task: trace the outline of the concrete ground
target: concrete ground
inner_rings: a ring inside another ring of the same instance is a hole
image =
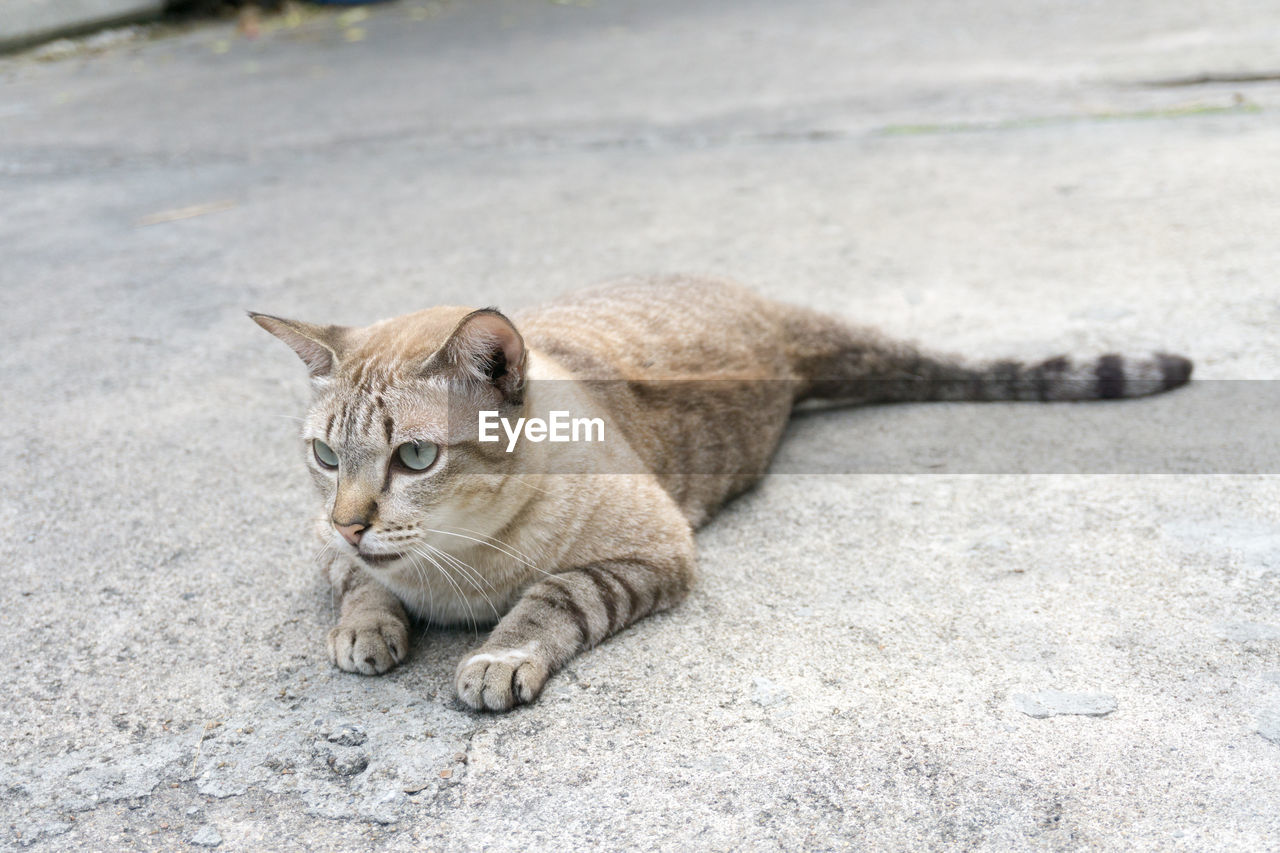
[[[813,414],[798,420],[774,475],[699,534],[702,580],[687,605],[629,630],[556,675],[538,704],[501,717],[467,712],[452,697],[451,674],[472,633],[424,629],[408,662],[380,679],[336,672],[323,651],[332,606],[311,567],[311,494],[294,431],[307,394],[297,360],[244,317],[244,309],[355,324],[441,302],[517,307],[614,274],[667,270],[716,272],[949,349],[984,355],[1165,348],[1195,356],[1201,379],[1267,380],[1280,375],[1280,85],[1274,65],[1280,18],[1270,0],[1158,3],[693,0],[406,3],[268,22],[254,41],[219,23],[45,63],[23,55],[0,62],[1,529],[0,845],[38,850],[307,849],[1280,849],[1280,480],[1280,452],[1263,438],[1188,468],[1156,452],[1131,476],[1057,463],[1083,432],[1120,442],[1148,423],[1191,424],[1208,440],[1259,414],[1252,383],[1202,383],[1160,399],[1100,406],[911,406]],[[1000,476],[951,450],[953,442],[1005,449],[1024,473]],[[873,449],[872,474],[829,474]]]

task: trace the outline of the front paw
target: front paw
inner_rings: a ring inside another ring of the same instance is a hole
[[[409,647],[408,632],[404,623],[388,614],[358,614],[340,623],[330,631],[327,638],[330,657],[333,663],[342,670],[370,675],[382,674],[404,659]]]
[[[535,650],[526,649],[481,649],[465,657],[458,666],[455,685],[458,696],[466,704],[476,710],[508,711],[517,704],[531,703],[539,695],[549,675],[548,669],[537,657]]]

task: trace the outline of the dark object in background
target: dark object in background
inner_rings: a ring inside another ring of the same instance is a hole
[[[287,0],[172,0],[168,5],[168,13],[182,17],[218,15],[229,14],[250,6],[255,6],[265,12],[279,11]],[[365,5],[375,3],[387,2],[387,0],[305,0],[305,2],[320,5]]]
[[[228,14],[249,6],[255,6],[264,11],[279,11],[284,4],[284,0],[171,0],[167,9],[168,14],[181,17],[203,16]]]

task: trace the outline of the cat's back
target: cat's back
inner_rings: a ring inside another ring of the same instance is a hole
[[[780,378],[788,373],[777,306],[741,285],[725,279],[679,275],[627,277],[571,293],[552,302],[516,315],[516,323],[531,349],[548,354],[580,379],[696,379],[750,375],[760,378]]]
[[[794,377],[785,342],[785,306],[766,300],[741,285],[722,279],[672,275],[621,279],[572,294],[515,318],[534,359],[543,354],[587,384],[625,435],[628,442],[695,526],[703,522],[724,500],[748,487],[763,474],[787,420],[794,397]]]

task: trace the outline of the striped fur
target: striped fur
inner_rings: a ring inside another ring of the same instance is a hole
[[[293,347],[309,369],[314,395],[304,429],[310,470],[325,503],[318,525],[326,568],[340,605],[339,623],[329,634],[330,657],[342,670],[381,674],[405,658],[410,613],[439,623],[496,624],[486,641],[459,663],[455,684],[461,701],[475,709],[505,710],[536,698],[548,678],[569,659],[645,616],[677,604],[688,592],[694,569],[693,529],[764,473],[795,404],[814,397],[854,403],[941,400],[1080,400],[1135,396],[1167,390],[1188,381],[1192,365],[1180,356],[1053,358],[1030,365],[1007,361],[978,365],[929,353],[825,314],[768,301],[729,281],[669,277],[625,280],[579,293],[509,319],[494,309],[436,308],[362,328],[319,326],[254,314],[255,321]],[[612,440],[599,445],[523,443],[513,452],[477,441],[477,413],[492,408],[512,417],[541,416],[557,409],[601,417]],[[432,467],[419,473],[397,464],[397,447],[416,441],[439,446]],[[320,440],[340,458],[337,468],[328,468],[312,451]]]
[[[784,323],[799,374],[810,378],[801,396],[857,402],[978,401],[1077,401],[1145,396],[1175,388],[1188,382],[1193,366],[1187,358],[1161,352],[1137,357],[1110,353],[1094,359],[1074,359],[1063,354],[1031,365],[1009,360],[973,365],[958,357],[939,356],[815,312],[796,309]]]

